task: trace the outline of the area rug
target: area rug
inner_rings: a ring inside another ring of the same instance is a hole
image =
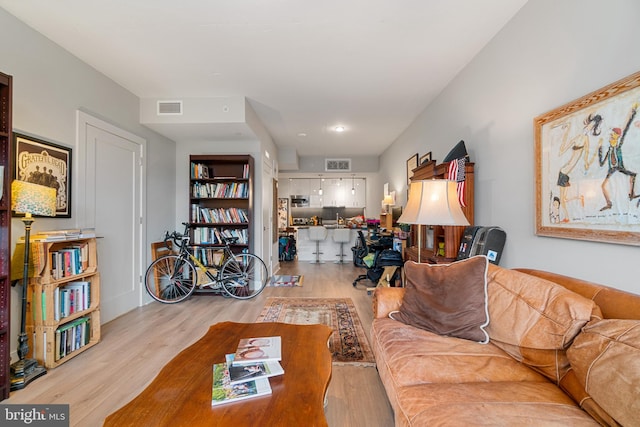
[[[303,280],[303,276],[295,275],[273,275],[268,285],[268,286],[279,287],[291,287],[302,286]]]
[[[375,366],[375,362],[371,348],[352,300],[348,298],[298,298],[268,297],[264,307],[256,322],[278,322],[294,324],[324,324],[332,328],[334,332],[330,339],[329,348],[332,353],[334,364],[353,364],[363,366]]]

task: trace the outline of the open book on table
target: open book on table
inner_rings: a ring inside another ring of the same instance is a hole
[[[234,356],[233,365],[241,365],[252,364],[256,362],[279,361],[281,360],[281,336],[274,336],[272,337],[264,337],[246,338],[240,340]]]
[[[244,364],[233,364],[235,354],[228,354],[226,356],[229,369],[230,383],[234,384],[254,379],[267,378],[284,374],[284,370],[278,361],[255,362]]]
[[[261,378],[247,381],[236,384],[230,384],[229,370],[227,363],[213,364],[213,380],[211,405],[214,406],[252,398],[270,394],[272,393],[268,378]]]

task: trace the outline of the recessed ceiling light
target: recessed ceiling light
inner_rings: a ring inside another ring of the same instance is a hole
[[[307,135],[306,133],[302,132],[301,132],[296,135],[299,137],[306,137]]]
[[[343,126],[337,126],[333,129],[337,132],[343,132],[345,131],[345,127]]]

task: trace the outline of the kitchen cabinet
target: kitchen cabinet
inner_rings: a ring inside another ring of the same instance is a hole
[[[324,196],[320,194],[321,182],[320,178],[315,179],[311,178],[313,179],[308,179],[309,184],[310,194],[309,192],[310,200],[309,207],[314,208],[320,208],[323,206],[322,201]]]
[[[297,195],[302,195],[309,196],[309,207],[314,208],[331,207],[366,208],[366,178],[286,178],[279,181],[278,196],[282,198]],[[320,194],[320,188],[322,188],[322,194]],[[354,194],[351,193],[354,188]]]
[[[333,179],[325,179],[323,186],[323,207],[343,207],[347,205],[347,192],[351,197],[351,187],[347,185],[346,181],[339,178]]]
[[[285,198],[289,199],[290,197],[290,185],[290,180],[288,179],[279,179],[278,182],[278,195],[277,193],[278,198]]]
[[[366,207],[366,179],[362,178],[353,179],[352,186],[355,190],[355,194],[351,194],[350,189],[348,193],[349,194],[347,207],[364,208]]]

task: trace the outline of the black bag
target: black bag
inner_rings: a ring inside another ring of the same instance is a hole
[[[292,261],[295,259],[296,251],[296,242],[294,236],[290,236],[286,237],[284,236],[279,238],[279,256],[281,261]]]
[[[381,278],[385,268],[393,266],[400,267],[404,265],[401,252],[390,249],[386,249],[378,253],[374,262],[374,266],[367,271],[367,278],[376,284]],[[389,282],[392,283],[399,279],[399,270],[397,270]]]
[[[391,249],[384,249],[377,257],[375,263],[375,267],[397,266],[402,267],[404,263],[403,262],[402,253]]]

